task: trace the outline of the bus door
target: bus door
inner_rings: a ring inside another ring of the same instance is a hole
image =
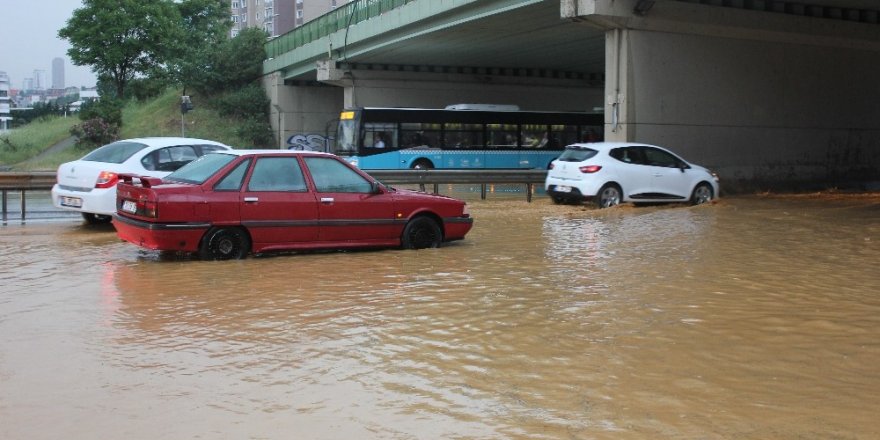
[[[520,154],[518,126],[514,124],[486,124],[486,133],[485,168],[504,168],[513,169],[521,167],[520,160]]]

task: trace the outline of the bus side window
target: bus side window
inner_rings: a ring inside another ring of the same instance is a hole
[[[521,131],[522,147],[528,149],[540,149],[548,147],[550,140],[550,134],[547,125],[527,124],[521,125]]]
[[[487,147],[497,149],[508,149],[517,148],[518,144],[518,131],[516,125],[506,124],[487,124],[488,139]]]
[[[367,148],[384,149],[396,149],[398,140],[396,124],[390,123],[364,123],[364,135],[363,146]]]
[[[440,136],[441,130],[440,124],[422,123],[401,123],[402,148],[436,147],[440,147]]]

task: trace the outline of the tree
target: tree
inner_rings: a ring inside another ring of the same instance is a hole
[[[248,28],[243,30],[235,37],[227,40],[211,50],[204,52],[204,56],[200,61],[200,67],[191,72],[187,79],[190,85],[194,86],[198,91],[208,94],[215,94],[225,91],[239,89],[258,79],[262,74],[262,64],[265,58],[264,45],[268,35],[264,30],[257,28]]]
[[[159,68],[167,62],[170,51],[178,50],[183,34],[180,12],[174,3],[168,0],[83,0],[83,7],[75,10],[72,16],[58,33],[59,37],[68,40],[72,46],[67,53],[75,65],[88,65],[101,77],[109,78],[114,85],[117,97],[123,98],[126,84],[138,75]]]
[[[232,25],[229,14],[229,5],[227,0],[189,0],[176,4],[182,19],[183,41],[179,49],[169,64],[170,75],[177,82],[184,86],[184,94],[190,78],[197,76],[204,70],[212,53],[218,50],[228,39],[229,31]]]

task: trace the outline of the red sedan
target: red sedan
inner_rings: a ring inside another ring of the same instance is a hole
[[[277,150],[240,150],[208,154],[186,165],[163,179],[122,174],[117,189],[117,213],[113,221],[119,237],[137,245],[154,250],[198,252],[203,259],[244,258],[247,254],[281,250],[370,247],[434,248],[445,242],[463,239],[472,226],[473,221],[464,202],[449,197],[387,187],[336,156],[324,153]]]

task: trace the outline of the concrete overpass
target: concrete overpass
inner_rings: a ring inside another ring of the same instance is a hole
[[[320,146],[343,106],[441,107],[453,103],[516,104],[527,110],[605,110],[605,139],[649,142],[668,146],[694,161],[718,170],[728,190],[858,184],[880,181],[880,29],[880,2],[865,0],[361,0],[268,43],[264,85],[273,103],[273,124],[283,141]]]

